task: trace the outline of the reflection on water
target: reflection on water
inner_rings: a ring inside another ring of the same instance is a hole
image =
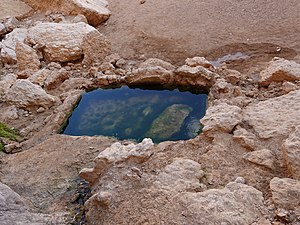
[[[131,89],[125,86],[118,89],[99,89],[83,94],[81,101],[68,120],[68,123],[63,133],[71,135],[87,135],[91,136],[96,135],[112,136],[122,140],[125,139],[134,139],[139,141],[146,137],[152,138],[154,142],[159,142],[167,140],[186,140],[194,137],[201,131],[200,120],[205,114],[207,98],[207,94],[193,94],[189,92],[181,92],[178,90],[153,90]]]

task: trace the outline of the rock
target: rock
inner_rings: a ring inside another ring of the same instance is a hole
[[[128,85],[140,85],[149,84],[156,85],[154,84],[163,85],[170,83],[172,83],[173,79],[173,72],[164,68],[160,66],[156,66],[154,67],[139,68],[134,70],[133,70],[132,74],[129,75],[125,77],[125,79]]]
[[[3,77],[0,81],[0,97],[4,95],[5,91],[8,89],[16,82],[17,78],[15,74],[10,74],[12,73],[8,74],[4,76]]]
[[[289,210],[293,210],[300,207],[300,181],[287,178],[282,178],[274,177],[270,182],[270,187],[272,195],[272,199],[275,205],[279,208],[281,208]]]
[[[3,63],[8,63],[10,64],[17,63],[16,52],[15,53],[16,43],[19,42],[23,43],[25,39],[27,36],[27,29],[15,28],[11,33],[7,34],[5,38],[2,42],[1,44],[2,46],[0,54],[0,58]]]
[[[10,188],[4,184],[0,182],[0,217],[1,225],[8,225],[17,224],[28,225],[32,224],[37,225],[42,225],[47,223],[47,221],[44,215],[31,212],[32,211],[27,205],[24,199]]]
[[[94,26],[97,26],[108,19],[110,15],[110,11],[107,9],[108,3],[106,0],[95,0],[91,1],[83,0],[72,0],[68,1],[54,0],[44,0],[42,3],[38,0],[25,0],[26,3],[32,7],[37,10],[58,12],[67,15],[74,15],[83,14],[87,19],[89,23]]]
[[[6,29],[7,32],[11,32],[12,31],[20,25],[20,21],[18,20],[14,17],[9,17],[9,18],[5,20],[4,25]]]
[[[122,59],[118,59],[115,64],[115,65],[117,68],[121,68],[125,66],[126,65],[126,61],[125,60],[121,58]]]
[[[81,22],[88,23],[87,18],[82,14],[78,14],[78,15],[74,17],[71,21],[71,23],[77,23]]]
[[[142,63],[141,64],[139,67],[140,68],[154,67],[158,66],[164,68],[164,69],[172,71],[175,70],[175,66],[174,66],[171,64],[167,62],[160,59],[154,58],[150,58],[148,59]]]
[[[296,62],[283,59],[279,58],[274,58],[269,64],[267,68],[265,70],[260,73],[260,78],[259,82],[264,86],[268,86],[271,82],[276,82],[293,81],[300,80],[300,64],[297,64]]]
[[[63,67],[58,63],[54,62],[50,62],[47,66],[48,69],[53,70],[57,69],[61,69]]]
[[[203,132],[212,131],[216,131],[218,130],[228,132],[228,133],[232,131],[234,127],[240,123],[242,118],[241,112],[242,112],[241,108],[240,108],[236,106],[228,105],[227,103],[223,102],[216,105],[217,106],[212,106],[207,109],[206,114],[200,121],[204,125]]]
[[[7,122],[9,120],[15,120],[19,118],[18,111],[18,109],[14,106],[10,106],[5,109],[6,110],[1,110],[0,121]]]
[[[275,137],[287,138],[288,136],[297,125],[300,125],[300,116],[299,112],[300,104],[300,90],[299,90],[288,93],[289,94],[278,97],[272,98],[267,100],[249,104],[244,110],[244,119],[255,131],[259,137],[265,139]]]
[[[232,84],[232,85],[236,85],[240,80],[242,76],[243,75],[239,72],[235,70],[225,69],[226,70],[222,70],[222,75],[225,76],[226,81]]]
[[[29,70],[35,71],[39,70],[40,66],[39,56],[37,55],[36,51],[29,46],[23,43],[19,42],[17,42],[15,50],[16,52],[16,57],[18,65],[18,67],[20,71],[28,69]]]
[[[145,138],[142,142],[138,144],[134,144],[122,145],[121,143],[117,142],[113,144],[108,148],[101,152],[94,160],[95,164],[94,168],[85,168],[79,172],[80,177],[88,181],[92,185],[101,175],[104,171],[114,164],[126,161],[133,161],[139,163],[141,163],[148,159],[151,156],[152,152],[153,143],[151,139]]]
[[[47,77],[44,83],[44,85],[46,90],[51,90],[55,89],[66,80],[70,77],[70,73],[66,70],[62,68],[63,69],[52,71],[51,72]]]
[[[93,83],[89,80],[85,78],[70,78],[65,81],[60,85],[59,90],[61,90],[63,92],[68,92],[72,90],[79,89],[85,89],[85,90],[89,88],[92,84]]]
[[[7,102],[14,104],[19,107],[41,106],[45,108],[48,108],[56,104],[58,100],[57,98],[53,96],[48,94],[39,86],[32,83],[28,80],[17,80],[15,84],[5,92],[5,96],[4,97]]]
[[[271,151],[267,149],[261,149],[263,150],[259,150],[247,153],[243,158],[246,160],[255,164],[263,166],[270,169],[274,169],[274,163],[276,159],[275,156],[272,151]]]
[[[89,208],[90,206],[95,205],[102,207],[106,207],[109,206],[110,202],[112,201],[112,197],[113,197],[111,193],[106,191],[105,191],[94,194],[91,198],[87,199],[89,200],[85,203],[85,208]]]
[[[233,96],[234,90],[233,86],[224,79],[222,77],[221,79],[217,79],[217,80],[214,84],[210,89],[210,95],[213,96],[214,99],[229,98]]]
[[[182,205],[186,207],[186,214],[190,216],[185,218],[186,224],[195,224],[194,222],[197,221],[196,224],[220,224],[228,221],[232,224],[251,224],[257,220],[255,219],[261,217],[262,213],[261,209],[264,208],[263,201],[264,201],[262,193],[253,187],[238,183],[234,182],[228,184],[222,189],[211,189],[203,192],[193,193],[184,193],[179,196]]]
[[[187,191],[203,191],[203,183],[201,186],[201,179],[205,176],[205,172],[202,169],[200,164],[190,159],[176,158],[173,162],[165,167],[163,172],[157,176],[157,180],[153,183],[157,188],[172,191],[178,192]]]
[[[41,113],[45,112],[45,108],[41,107],[37,109],[37,113]]]
[[[6,35],[6,31],[7,32],[5,27],[3,23],[0,23],[0,36],[4,35],[5,33]]]
[[[19,153],[10,155],[13,157],[6,157],[5,162],[5,166],[1,166],[1,180],[9,185],[21,195],[25,198],[30,200],[37,209],[41,211],[54,211],[52,209],[61,210],[60,206],[65,206],[65,204],[70,204],[70,197],[75,195],[75,192],[79,185],[74,182],[78,180],[78,174],[76,171],[80,168],[88,166],[93,159],[97,156],[98,152],[113,144],[114,140],[106,137],[77,137],[58,134],[54,134],[46,140],[39,144],[35,143],[34,147]],[[62,223],[42,223],[43,225],[50,224],[55,224],[60,225],[67,224],[66,221]],[[0,224],[2,225],[1,214],[0,212]],[[94,150],[88,147],[95,146]],[[13,222],[7,225],[17,224]],[[27,225],[35,225],[33,222]],[[14,219],[18,219],[17,215]],[[0,206],[2,201],[1,199]]]
[[[195,57],[191,58],[187,58],[185,61],[186,65],[191,67],[195,67],[199,66],[209,69],[214,69],[214,67],[208,60],[203,57]]]
[[[85,35],[95,30],[101,37],[101,34],[92,27],[84,23],[80,22],[75,24],[61,23],[40,23],[33,27],[28,29],[28,42],[37,45],[44,46],[41,48],[43,55],[44,59],[48,61],[52,61],[65,62],[74,61],[82,58],[84,53],[81,45],[83,41]]]
[[[100,62],[104,60],[106,56],[110,55],[111,53],[111,44],[106,37],[105,37],[96,30],[94,31],[89,33],[84,36],[83,38],[81,47],[82,47],[84,55],[83,64],[90,64]]]
[[[239,126],[238,125],[234,131],[234,140],[241,144],[244,147],[250,150],[254,150],[258,144],[257,143],[258,141],[256,136],[254,135],[256,134],[251,133],[245,129]]]
[[[191,67],[186,65],[179,67],[175,72],[175,83],[182,86],[189,85],[200,87],[204,89],[208,89],[213,86],[215,79],[217,75],[216,74],[201,66]]]
[[[28,80],[34,84],[36,84],[42,87],[43,87],[46,79],[50,76],[51,72],[50,70],[46,69],[43,69],[39,70],[31,75],[28,79]]]
[[[237,177],[234,182],[242,184],[245,184],[246,183],[244,178],[242,177]]]
[[[298,89],[298,86],[295,84],[291,82],[286,81],[282,84],[282,88],[285,94],[287,94],[292,91],[294,91]]]
[[[295,179],[296,179],[300,180],[300,126],[295,127],[295,131],[291,133],[289,137],[284,141],[283,146],[283,157],[286,163],[286,165],[288,169],[289,174]]]
[[[189,114],[192,110],[192,108],[187,105],[179,104],[175,104],[166,108],[152,123],[150,129],[146,134],[146,137],[149,137],[155,140],[155,141],[159,141],[166,140],[171,138],[173,134],[179,132],[185,119]]]

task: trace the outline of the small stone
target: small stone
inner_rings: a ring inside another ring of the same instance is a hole
[[[5,22],[4,24],[6,28],[6,31],[9,32],[10,32],[20,25],[20,21],[18,20],[14,17],[9,17]]]
[[[185,61],[187,66],[193,67],[200,66],[205,67],[203,68],[213,69],[214,67],[208,60],[203,57],[196,57],[192,58],[187,58]]]
[[[0,36],[6,33],[6,29],[4,25],[1,23],[0,24]]]
[[[54,62],[51,62],[46,66],[50,69],[60,69],[63,67],[58,63]]]
[[[245,184],[246,183],[244,178],[242,177],[237,177],[235,180],[236,183]]]
[[[115,66],[116,64],[116,67],[121,68],[124,66],[125,66],[126,62],[124,59],[120,59],[116,62]]]
[[[292,91],[297,90],[297,87],[299,87],[295,84],[291,82],[286,81],[286,83],[285,81],[282,85],[282,89],[286,94]]]
[[[88,24],[87,18],[83,15],[81,14],[79,14],[71,20],[71,23],[76,23],[83,22],[87,24]]]
[[[45,108],[43,107],[41,107],[37,109],[37,113],[41,113],[45,112]]]
[[[285,220],[283,221],[289,222],[289,212],[287,210],[280,208],[276,210],[276,217],[280,218],[280,220]]]

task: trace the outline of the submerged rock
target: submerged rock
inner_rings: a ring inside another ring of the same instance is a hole
[[[179,104],[175,104],[171,106],[167,108],[166,108],[160,116],[154,120],[149,131],[146,134],[147,137],[151,137],[155,140],[165,140],[171,138],[173,134],[179,132],[182,125],[185,119],[189,114],[192,110],[192,108],[187,105]]]

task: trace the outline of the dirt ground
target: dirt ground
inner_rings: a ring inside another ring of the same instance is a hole
[[[112,15],[104,26],[98,28],[103,33],[112,41],[114,50],[126,58],[133,58],[143,54],[145,58],[154,56],[180,64],[187,57],[198,55],[206,56],[209,60],[213,60],[224,55],[239,52],[252,55],[267,56],[263,61],[267,61],[275,56],[293,58],[300,53],[300,0],[294,0],[285,1],[275,0],[205,0],[199,1],[185,0],[148,0],[142,5],[139,0],[124,1],[120,0],[109,0],[109,5]],[[282,52],[276,47],[287,48]],[[300,61],[299,55],[295,60]],[[262,61],[262,57],[255,61]]]
[[[21,1],[19,0],[1,0],[0,7],[0,20],[6,18],[4,17],[13,16],[18,16],[23,15],[29,12],[31,9],[30,7]]]

